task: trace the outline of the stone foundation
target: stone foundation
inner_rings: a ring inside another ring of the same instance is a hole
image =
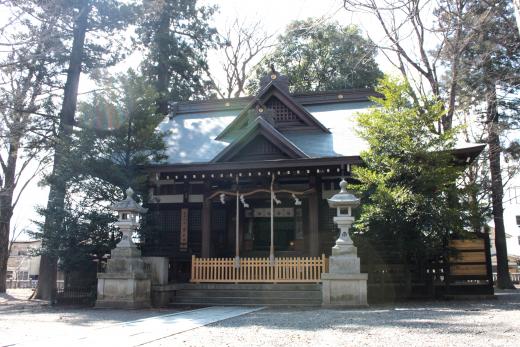
[[[327,307],[364,307],[368,306],[367,299],[367,284],[368,274],[364,273],[351,274],[329,273],[322,273],[322,306]]]
[[[151,307],[150,297],[151,287],[151,282],[149,278],[130,273],[98,273],[97,297],[96,308],[117,308],[130,309],[147,308]]]

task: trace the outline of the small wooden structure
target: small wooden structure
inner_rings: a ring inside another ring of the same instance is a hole
[[[469,294],[490,295],[494,294],[493,285],[494,283],[491,265],[490,242],[488,234],[478,234],[476,238],[472,239],[458,240],[451,240],[449,244],[450,253],[448,261],[448,270],[446,274],[445,285],[445,295],[465,295]]]

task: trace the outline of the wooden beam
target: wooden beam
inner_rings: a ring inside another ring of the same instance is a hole
[[[204,199],[202,207],[202,240],[201,258],[208,258],[212,255],[210,253],[211,241],[211,206],[212,204],[210,199]]]
[[[315,190],[311,189],[303,191],[296,191],[284,189],[280,189],[278,190],[274,190],[275,193],[285,193],[297,195],[306,195],[315,192]],[[224,194],[230,196],[237,196],[237,192],[227,191],[217,191],[213,193],[206,199],[212,199],[217,196]],[[255,189],[255,190],[242,193],[238,194],[243,196],[246,197],[262,192],[269,193],[271,193],[271,189]]]
[[[279,169],[286,168],[291,169],[306,168],[310,168],[322,166],[333,166],[345,164],[362,164],[362,159],[358,156],[345,156],[341,157],[321,158],[287,159],[283,159],[259,161],[251,161],[220,163],[210,163],[173,164],[155,165],[150,165],[145,167],[148,171],[157,172],[170,172],[187,173],[194,172],[198,173],[207,172],[239,170],[246,170],[251,171],[257,169]]]
[[[308,202],[309,207],[308,226],[308,238],[309,256],[319,256],[319,202],[320,194],[316,190],[319,186],[318,178],[315,176],[311,176],[309,179],[310,187],[315,188],[314,193],[308,196]]]

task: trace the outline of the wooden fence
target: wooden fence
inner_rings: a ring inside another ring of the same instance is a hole
[[[291,283],[312,282],[317,283],[321,281],[321,273],[328,271],[328,260],[323,254],[322,257],[284,257],[276,258],[273,264],[269,258],[240,258],[237,265],[234,258],[198,258],[192,255],[191,272],[191,282],[197,283],[208,282],[233,283],[255,282],[260,283]]]

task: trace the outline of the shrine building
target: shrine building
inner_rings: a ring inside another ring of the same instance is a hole
[[[164,163],[149,167],[150,189],[147,218],[153,221],[153,227],[143,244],[143,255],[169,258],[169,282],[230,282],[319,282],[320,273],[326,271],[327,259],[337,237],[337,227],[332,223],[337,210],[329,208],[326,199],[338,192],[341,178],[351,181],[352,167],[363,164],[359,154],[368,146],[356,133],[355,113],[366,111],[373,103],[369,98],[381,96],[369,89],[354,89],[325,92],[289,93],[288,78],[274,71],[261,80],[259,91],[254,96],[231,99],[172,103],[169,115],[159,124],[158,129],[166,134],[167,158]],[[454,155],[464,163],[472,161],[482,150],[485,145],[476,144],[454,149]],[[274,269],[274,263],[284,266]]]

